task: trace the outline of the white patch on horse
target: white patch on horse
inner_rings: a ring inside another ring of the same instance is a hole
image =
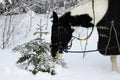
[[[104,16],[107,11],[108,7],[108,0],[94,0],[94,4],[95,18],[95,24],[97,24]],[[88,15],[94,19],[93,16],[92,2],[92,1],[93,0],[90,1],[86,3],[83,4],[85,5],[81,5],[76,7],[71,10],[71,15],[75,15],[86,14],[90,14]],[[93,19],[92,22],[93,24]]]

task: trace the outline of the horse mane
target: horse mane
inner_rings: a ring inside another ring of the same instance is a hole
[[[68,12],[66,13],[62,16],[59,18],[60,24],[64,25],[68,25],[69,24],[74,27],[75,26],[79,26],[77,27],[82,26],[83,26],[87,28],[88,27],[90,27],[95,26],[91,23],[92,19],[88,14],[84,14],[71,16],[71,12]]]

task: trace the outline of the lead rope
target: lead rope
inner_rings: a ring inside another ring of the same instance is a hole
[[[88,40],[91,36],[93,32],[95,25],[95,15],[94,4],[94,0],[92,0],[92,4],[93,16],[93,21],[94,27],[92,27],[92,30],[90,34],[88,36],[88,29],[87,32],[87,37],[85,38],[81,38],[73,36],[73,38],[75,38],[81,41],[82,40],[86,40],[85,47],[84,46],[84,51],[82,51],[83,53],[83,59],[85,56],[86,50],[87,48]]]
[[[94,0],[92,0],[92,4],[93,16],[93,23],[95,27],[95,13],[94,4]]]
[[[95,13],[94,4],[94,0],[92,0],[92,5],[93,17],[93,21],[94,27],[92,27],[92,30],[88,36],[84,38],[81,38],[73,36],[75,38],[79,40],[86,40],[90,38],[93,32],[95,25]]]
[[[86,40],[85,45],[83,52],[83,58],[87,55],[85,54],[87,49],[88,40],[91,36],[93,32],[94,28],[93,26],[92,29],[92,30],[90,34],[88,36],[88,28],[87,31],[87,37],[82,39],[80,38],[76,38],[81,41],[82,40]],[[95,17],[94,4],[94,0],[92,0],[92,4],[93,16],[93,21],[95,27]],[[82,49],[82,46],[81,47]]]
[[[86,55],[85,52],[87,48],[88,40],[87,38],[85,45],[83,55],[83,57],[84,59]],[[87,30],[87,37],[88,35],[88,28]]]
[[[94,0],[92,0],[92,5],[93,17],[93,23],[95,27],[95,16],[94,4]],[[87,38],[86,41],[83,53],[83,59],[86,55],[85,53],[87,49],[88,40]],[[92,27],[92,31],[91,31],[90,35],[88,35],[88,28],[87,31],[87,36],[89,36],[88,39],[92,34],[94,29],[94,27]]]
[[[95,13],[94,4],[94,0],[92,0],[92,5],[93,17],[93,21],[94,27],[92,27],[92,30],[88,36],[88,29],[87,32],[87,37],[85,38],[80,38],[73,36],[73,37],[78,39],[79,40],[86,40],[86,41],[83,53],[83,59],[85,56],[86,50],[87,48],[88,40],[91,36],[94,30],[95,24]]]

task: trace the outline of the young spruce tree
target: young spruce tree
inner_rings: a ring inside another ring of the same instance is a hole
[[[50,53],[49,44],[48,42],[47,42],[43,39],[42,38],[43,33],[46,34],[48,33],[46,32],[42,32],[42,27],[44,26],[38,25],[40,27],[36,29],[38,30],[33,34],[38,36],[37,38],[26,43],[22,45],[20,45],[14,48],[13,51],[18,51],[21,55],[21,56],[17,62],[19,64],[23,64],[21,65],[25,66],[25,70],[29,70],[30,71],[34,74],[38,73],[40,71],[44,72],[48,72],[52,74],[53,76],[55,72],[53,71],[55,70],[51,70],[54,68],[53,62],[53,58],[50,56],[49,51]]]
[[[34,74],[38,73],[39,71],[43,72],[47,72],[52,74],[50,75],[54,75],[56,74],[54,68],[55,70],[55,64],[61,65],[62,67],[66,68],[66,63],[61,59],[56,59],[52,58],[50,54],[49,54],[50,52],[49,43],[44,40],[46,39],[42,39],[42,35],[45,34],[49,33],[47,32],[43,32],[42,28],[43,28],[44,24],[43,27],[40,23],[40,25],[37,25],[40,27],[36,29],[38,30],[33,34],[38,36],[37,37],[37,38],[32,40],[28,42],[23,44],[24,45],[20,45],[14,48],[13,51],[18,51],[21,55],[21,56],[17,62],[19,64],[23,64],[21,65],[26,67],[23,69],[31,71]]]

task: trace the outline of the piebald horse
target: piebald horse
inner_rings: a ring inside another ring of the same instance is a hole
[[[98,49],[100,53],[106,56],[110,56],[112,65],[112,71],[118,71],[116,58],[117,57],[115,56],[120,54],[120,42],[119,44],[120,38],[120,4],[120,0],[94,0],[94,15],[93,13],[93,9],[92,4],[93,6],[92,0],[88,1],[90,2],[85,3],[82,5],[75,7],[71,10],[60,17],[59,18],[56,12],[53,12],[53,22],[52,26],[51,43],[51,53],[52,57],[56,57],[57,53],[57,52],[61,53],[68,47],[68,43],[69,43],[72,37],[72,32],[73,34],[74,30],[72,27],[76,26],[81,27],[79,26],[87,28],[92,27],[97,27],[98,35],[99,35],[98,44]],[[105,50],[102,50],[103,49]]]

